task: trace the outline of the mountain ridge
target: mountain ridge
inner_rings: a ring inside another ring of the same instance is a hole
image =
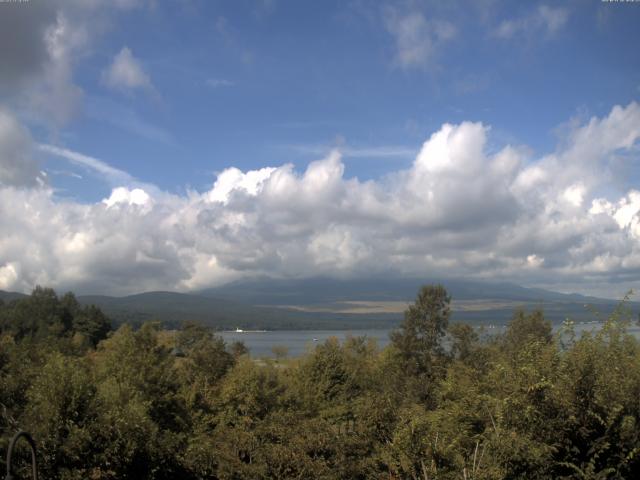
[[[569,317],[579,321],[596,319],[586,305],[600,309],[605,316],[615,308],[617,301],[578,294],[567,294],[536,288],[530,288],[507,282],[483,282],[455,279],[447,279],[437,282],[415,278],[376,278],[352,280],[315,277],[304,279],[278,279],[263,277],[240,280],[220,286],[191,292],[151,291],[122,296],[96,295],[77,295],[79,302],[98,306],[117,323],[139,324],[146,321],[157,320],[170,327],[178,327],[183,321],[192,320],[206,324],[216,329],[254,328],[303,330],[308,329],[346,329],[391,328],[400,322],[405,305],[412,303],[420,286],[429,283],[443,283],[452,297],[452,321],[489,324],[505,324],[518,308],[532,309],[542,308],[549,319],[557,323]],[[0,291],[0,298],[6,302],[27,296],[21,293]],[[640,310],[640,303],[628,302],[634,311]]]

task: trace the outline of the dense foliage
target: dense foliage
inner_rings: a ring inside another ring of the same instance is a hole
[[[136,330],[126,325],[110,332],[108,321],[97,308],[79,306],[71,293],[59,298],[51,290],[39,288],[28,298],[0,305],[0,451],[5,452],[9,438],[18,428],[29,430],[37,441],[43,479],[266,479],[363,479],[640,478],[640,344],[626,330],[628,319],[621,307],[598,332],[575,338],[568,323],[562,335],[554,335],[542,312],[516,312],[505,334],[482,339],[470,325],[449,324],[449,296],[441,286],[424,286],[387,348],[381,350],[367,338],[353,337],[342,343],[329,339],[301,358],[286,359],[286,351],[279,352],[277,360],[252,360],[240,344],[229,346],[207,329],[188,323],[178,332],[162,330],[158,324],[148,323]]]

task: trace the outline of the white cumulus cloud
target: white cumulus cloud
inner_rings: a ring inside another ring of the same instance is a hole
[[[561,288],[565,285],[608,294],[621,282],[621,291],[640,283],[640,192],[616,190],[611,163],[622,150],[630,161],[637,161],[640,132],[640,105],[615,106],[608,115],[575,126],[556,150],[536,157],[526,148],[512,144],[489,152],[490,127],[480,123],[445,124],[425,140],[411,167],[367,182],[347,177],[339,149],[299,171],[289,164],[245,171],[232,167],[222,171],[208,190],[177,195],[135,184],[114,185],[112,193],[101,202],[86,204],[57,198],[47,184],[28,181],[1,184],[0,195],[0,289],[28,290],[38,283],[87,292],[128,293],[154,289],[197,289],[244,276],[385,275],[416,275],[431,278],[454,276],[503,279]],[[108,165],[68,155],[90,168],[108,171]],[[11,147],[8,136],[1,136],[0,152]]]

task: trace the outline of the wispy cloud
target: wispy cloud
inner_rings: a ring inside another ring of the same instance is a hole
[[[117,191],[131,189],[137,190],[141,189],[154,195],[161,196],[162,192],[156,185],[138,180],[131,174],[123,170],[119,169],[100,159],[72,150],[66,148],[48,144],[40,144],[36,147],[46,154],[52,155],[66,160],[98,178]],[[79,174],[70,172],[69,175],[82,180],[83,177]]]
[[[229,80],[221,78],[209,78],[206,82],[207,85],[212,88],[229,87],[231,87],[235,85],[235,83]]]
[[[414,67],[426,69],[434,65],[436,55],[445,43],[455,37],[457,28],[451,23],[444,20],[427,20],[421,12],[411,12],[407,14],[401,14],[390,8],[386,13],[386,29],[394,36],[396,48],[395,62],[404,69]]]
[[[77,173],[72,171],[62,170],[55,170],[47,169],[47,173],[49,174],[68,177],[74,178],[79,180],[83,179],[83,176]]]
[[[128,173],[122,170],[118,169],[99,159],[67,149],[47,144],[41,144],[37,147],[44,152],[59,157],[63,158],[74,164],[99,174],[111,185],[130,185],[136,182],[134,178]]]
[[[361,147],[342,145],[335,146],[316,144],[303,145],[303,144],[285,145],[284,147],[302,154],[321,155],[325,155],[334,150],[338,150],[343,158],[389,158],[393,157],[404,158],[414,158],[419,149],[403,146],[393,145],[388,145]]]
[[[477,93],[485,90],[491,85],[491,77],[489,73],[484,72],[482,73],[473,73],[461,76],[453,82],[453,90],[459,95],[465,95]]]
[[[294,129],[320,128],[327,127],[345,126],[347,122],[340,120],[331,119],[329,120],[294,120],[282,122],[275,123],[272,125],[279,128]]]
[[[148,74],[142,66],[139,59],[135,58],[133,54],[129,48],[125,46],[121,50],[114,58],[111,64],[102,72],[102,82],[107,86],[114,89],[128,91],[143,90],[154,94],[155,89]]]
[[[499,24],[497,28],[492,32],[493,36],[504,39],[510,39],[518,35],[531,35],[542,32],[544,34],[549,36],[556,33],[567,23],[569,16],[569,11],[564,8],[555,8],[544,5],[542,5],[526,16],[505,20]]]
[[[117,128],[134,134],[149,140],[171,145],[175,144],[172,134],[168,131],[143,119],[137,112],[130,108],[103,97],[93,97],[87,100],[86,111],[91,118],[105,122]]]

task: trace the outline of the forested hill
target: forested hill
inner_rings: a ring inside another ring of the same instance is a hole
[[[140,294],[122,297],[116,297],[92,295],[78,297],[82,304],[93,304],[99,307],[117,323],[129,323],[138,324],[151,320],[161,320],[166,326],[177,327],[185,321],[196,321],[217,329],[254,328],[286,329],[341,328],[344,324],[344,319],[325,315],[317,316],[300,314],[273,308],[255,306],[238,301],[173,292],[149,292]]]
[[[4,291],[0,290],[0,300],[6,302],[27,297],[27,295],[22,293]]]
[[[297,330],[320,329],[357,329],[394,327],[401,321],[403,313],[413,294],[428,281],[417,279],[391,279],[342,280],[323,278],[284,280],[260,278],[236,282],[216,288],[190,293],[164,292],[158,291],[120,297],[97,295],[79,295],[78,300],[82,305],[98,305],[116,324],[125,323],[139,324],[151,320],[158,320],[171,327],[177,327],[184,321],[197,321],[218,329],[293,329]],[[457,321],[487,324],[506,324],[518,308],[533,309],[542,308],[549,320],[557,324],[568,318],[578,321],[598,320],[597,311],[602,319],[612,312],[618,302],[611,300],[523,287],[516,284],[446,280],[444,284],[453,297],[452,318]],[[7,301],[24,295],[18,293],[0,292],[0,299]],[[640,304],[629,301],[630,308],[637,314]]]

